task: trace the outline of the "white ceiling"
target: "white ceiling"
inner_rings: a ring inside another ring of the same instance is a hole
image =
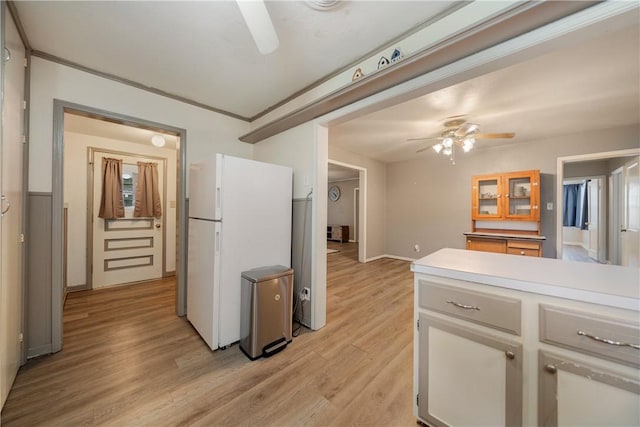
[[[435,16],[461,4],[456,2],[396,1],[345,1],[331,13],[312,10],[304,1],[267,1],[267,7],[280,37],[280,48],[271,55],[259,55],[234,1],[96,1],[48,2],[17,1],[16,6],[32,48],[99,71],[108,73],[246,117],[250,117],[286,98],[308,85],[357,60],[365,54]],[[431,145],[434,141],[406,142],[409,138],[432,137],[439,134],[446,117],[462,115],[470,122],[479,124],[481,132],[516,132],[513,140],[480,140],[474,150],[502,144],[517,144],[552,136],[640,123],[640,22],[622,31],[611,31],[580,46],[562,49],[365,116],[330,127],[330,144],[386,163],[436,155],[431,149],[416,155],[416,150]]]
[[[475,149],[502,144],[514,144],[543,139],[552,136],[640,123],[640,40],[639,25],[619,31],[612,32],[575,48],[562,49],[412,100],[335,126],[330,128],[330,144],[386,163],[437,155],[430,149],[417,155],[417,149],[434,145],[437,141],[424,141],[408,142],[406,139],[439,136],[446,117],[462,115],[470,122],[479,124],[481,133],[516,132],[513,140],[478,140]]]
[[[68,113],[64,113],[64,131],[77,133],[85,135],[89,135],[116,140],[136,143],[151,146],[151,138],[157,134],[163,136],[165,140],[165,144],[164,148],[176,150],[179,138],[176,136],[161,132],[135,127],[109,122]]]
[[[105,73],[114,75],[244,117],[252,117],[339,69],[350,65],[367,53],[382,46],[411,29],[460,4],[454,1],[344,1],[336,9],[329,11],[316,11],[303,1],[267,1],[267,8],[279,37],[280,46],[274,53],[264,56],[258,52],[235,1],[15,1],[16,7],[32,49]]]

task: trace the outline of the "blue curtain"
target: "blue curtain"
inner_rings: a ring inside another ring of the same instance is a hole
[[[572,227],[576,227],[584,230],[588,228],[587,224],[588,220],[588,180],[580,184],[567,184],[563,186],[563,226]]]

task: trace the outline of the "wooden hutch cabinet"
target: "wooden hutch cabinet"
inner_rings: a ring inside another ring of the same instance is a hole
[[[472,250],[542,257],[542,241],[546,239],[540,235],[540,170],[523,171],[476,176],[472,176],[472,231],[466,234],[466,248]]]
[[[503,219],[529,221],[540,221],[539,201],[540,197],[539,184],[540,179],[538,170],[516,172],[501,174],[478,176],[472,177],[472,220],[487,220]]]

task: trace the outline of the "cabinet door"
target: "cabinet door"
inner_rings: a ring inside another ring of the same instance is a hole
[[[523,387],[522,348],[519,344],[487,334],[473,332],[456,324],[441,320],[421,313],[419,320],[419,368],[418,379],[419,383],[418,408],[419,417],[428,424],[434,426],[480,425],[489,426],[522,426],[522,391]]]
[[[502,196],[501,175],[492,176],[474,177],[472,180],[472,219],[494,219],[503,217],[503,207],[501,202]]]
[[[538,426],[640,426],[640,384],[637,378],[627,378],[590,365],[563,357],[540,351],[539,356],[539,403]]]
[[[504,211],[504,217],[510,219],[518,219],[530,221],[536,221],[540,219],[539,204],[539,173],[535,171],[521,173],[519,172],[504,175],[504,188],[503,199],[505,204]]]

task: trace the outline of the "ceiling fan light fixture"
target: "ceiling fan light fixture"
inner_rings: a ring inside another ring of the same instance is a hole
[[[468,152],[473,148],[475,143],[475,139],[473,138],[467,138],[463,140],[462,147],[464,151],[464,152]]]
[[[449,137],[443,139],[442,144],[445,148],[451,148],[453,144],[453,139]]]
[[[435,145],[434,144],[433,148],[435,152],[439,154],[442,150],[443,149],[443,145],[439,143]]]
[[[452,148],[450,147],[448,147],[443,149],[442,154],[444,154],[446,156],[450,156],[452,153]]]
[[[279,46],[279,40],[265,4],[263,0],[236,0],[241,13],[257,47],[261,54],[266,55],[275,51]]]

